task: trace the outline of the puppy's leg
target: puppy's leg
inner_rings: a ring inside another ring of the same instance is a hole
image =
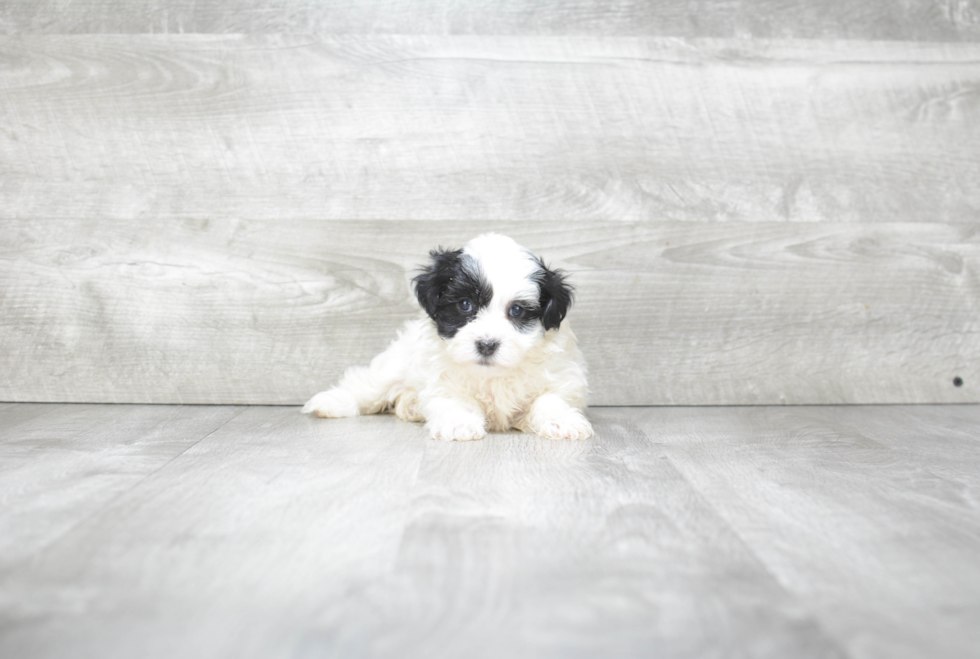
[[[382,379],[372,375],[370,367],[352,367],[346,371],[339,384],[328,390],[315,395],[304,405],[302,412],[325,418],[335,418],[377,413],[384,407],[383,397],[390,385]]]
[[[473,404],[453,398],[445,397],[438,397],[427,400],[422,411],[427,421],[426,426],[432,438],[447,441],[465,441],[483,439],[486,435],[486,420],[482,412]]]
[[[311,398],[302,409],[302,413],[312,413],[317,416],[334,418],[354,416],[360,414],[377,414],[392,405],[405,388],[404,382],[411,352],[411,337],[401,334],[386,350],[375,357],[368,367],[361,366],[348,368],[338,385]]]
[[[549,439],[571,439],[584,440],[593,436],[593,431],[590,423],[580,409],[571,406],[566,401],[556,394],[545,394],[534,400],[525,416],[519,425],[519,429],[525,432],[532,432]]]
[[[420,411],[417,391],[410,388],[400,394],[394,406],[394,413],[401,419],[412,422],[424,422],[425,418]]]

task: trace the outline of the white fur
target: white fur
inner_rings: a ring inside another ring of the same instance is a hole
[[[505,431],[513,428],[555,439],[585,439],[592,436],[592,427],[583,413],[586,404],[587,370],[573,333],[564,320],[559,328],[545,331],[539,321],[531,331],[520,331],[508,320],[508,311],[514,299],[538,299],[538,285],[530,278],[538,266],[531,255],[509,238],[487,233],[468,243],[462,251],[476,259],[493,288],[492,301],[450,339],[440,337],[434,323],[428,316],[406,323],[388,348],[372,360],[370,366],[349,368],[338,385],[313,397],[301,411],[323,417],[342,417],[391,411],[407,421],[424,421],[432,438],[463,441],[483,438],[487,431]],[[482,363],[475,343],[482,338],[497,341],[500,345],[490,364]]]

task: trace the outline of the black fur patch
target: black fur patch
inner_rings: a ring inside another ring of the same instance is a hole
[[[430,251],[431,265],[414,278],[415,290],[419,303],[436,324],[439,335],[446,339],[451,338],[464,326],[474,318],[480,310],[489,304],[493,294],[492,287],[487,281],[478,264],[471,256],[463,254],[461,250],[445,250],[441,249]],[[464,309],[465,305],[464,301],[469,301],[469,309]]]
[[[543,326],[546,331],[553,328],[557,329],[566,315],[574,297],[573,287],[566,282],[566,274],[560,269],[549,269],[540,258],[536,257],[540,269],[534,276],[540,288],[539,313]]]

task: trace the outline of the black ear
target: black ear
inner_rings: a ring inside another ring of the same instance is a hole
[[[546,331],[555,328],[559,328],[561,322],[565,317],[573,300],[573,289],[566,281],[566,275],[563,271],[556,269],[549,269],[539,257],[537,260],[541,269],[537,277],[540,290],[540,303],[542,323]]]
[[[423,269],[413,280],[416,295],[420,304],[429,316],[434,318],[438,305],[440,297],[450,283],[459,266],[462,250],[445,250],[441,248],[430,251],[431,264]]]

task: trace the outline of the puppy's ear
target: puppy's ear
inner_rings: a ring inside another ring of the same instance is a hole
[[[438,305],[440,297],[451,281],[458,269],[462,250],[445,250],[441,248],[430,251],[431,263],[420,272],[413,280],[416,295],[420,304],[429,316],[434,318]]]
[[[538,274],[537,278],[540,290],[540,303],[542,323],[546,331],[555,328],[559,328],[561,322],[565,317],[573,299],[573,288],[566,281],[566,274],[558,269],[549,269],[540,258],[536,258],[541,269]]]

